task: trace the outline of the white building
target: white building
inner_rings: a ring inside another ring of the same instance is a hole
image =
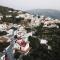
[[[20,16],[15,16],[16,18],[20,18]]]
[[[48,49],[51,50],[53,48],[49,45],[48,44]]]
[[[23,26],[21,26],[17,31],[17,36],[20,37],[21,37],[26,34],[27,31],[25,30]]]
[[[13,24],[13,27],[17,28],[19,26],[17,24]]]
[[[32,19],[31,22],[31,27],[34,27],[39,26],[40,22],[40,18],[39,20],[38,17],[36,17]]]
[[[40,42],[40,44],[46,44],[46,46],[48,41],[44,39],[41,39]]]
[[[0,15],[0,20],[3,18],[3,17],[4,16]]]
[[[11,10],[7,11],[11,13],[12,11]]]
[[[8,34],[6,35],[10,37],[14,35],[14,33],[13,29],[11,29],[7,31]]]
[[[45,16],[41,15],[43,16],[40,16],[40,19],[44,19]]]
[[[24,18],[26,16],[23,14],[19,14],[15,17],[17,18],[20,17]]]
[[[1,31],[5,31],[7,29],[7,25],[5,24],[0,24],[0,29]]]
[[[52,18],[48,17],[46,17],[45,20],[52,20]]]
[[[16,13],[21,14],[22,14],[22,11],[21,10]]]
[[[46,21],[44,22],[44,26],[42,27],[52,28],[57,27],[55,28],[59,28],[59,26],[55,24],[54,20],[52,21]]]
[[[6,15],[6,18],[8,18],[12,17],[12,15]]]

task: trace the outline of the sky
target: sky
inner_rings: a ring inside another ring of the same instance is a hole
[[[0,0],[0,5],[9,7],[20,10],[25,10],[38,9],[53,9],[60,10],[60,0]]]

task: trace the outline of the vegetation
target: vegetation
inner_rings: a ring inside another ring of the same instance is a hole
[[[60,32],[59,34],[60,30],[60,27],[59,29],[55,28],[43,28],[42,25],[39,26],[34,29],[36,29],[35,36],[39,37],[37,36],[39,36],[40,40],[42,37],[42,39],[46,39],[48,41],[47,45],[51,46],[51,50],[48,49],[46,45],[41,45],[40,47],[41,49],[40,54],[41,60],[60,60]],[[42,53],[42,57],[41,55]],[[35,39],[34,38],[34,40],[35,40]],[[39,60],[39,59],[38,58],[38,60]]]
[[[19,10],[15,10],[11,8],[0,6],[0,13],[3,17],[2,22],[13,23],[20,23],[22,19],[23,20],[25,19],[23,18],[19,17],[21,18],[16,18],[17,14],[18,11]],[[6,18],[6,15],[11,15],[13,17],[10,17]],[[14,12],[13,11],[17,11],[17,12],[13,13]],[[13,12],[10,12],[8,11],[12,11]],[[23,13],[25,13],[24,11]],[[1,21],[0,20],[0,22],[1,22]]]
[[[14,11],[14,9],[6,7],[0,6],[0,13],[3,15],[10,14],[12,14],[8,12],[9,10]]]
[[[31,37],[31,35],[28,39],[30,42],[30,47],[32,47],[31,53],[25,56],[23,56],[23,60],[60,60],[60,28],[59,28],[57,29],[58,28],[43,28],[43,24],[42,24],[38,26],[33,28],[34,31],[35,29],[35,34],[32,35],[37,37],[35,38],[36,37]],[[4,22],[11,23],[11,22],[14,23],[20,23],[22,19],[23,20],[25,19],[23,18],[19,17],[21,18],[16,18],[15,15],[16,17],[17,13],[10,13],[8,12],[9,10],[14,11],[14,9],[9,8],[0,6],[0,12],[3,16],[3,18],[1,22],[0,23]],[[40,39],[46,39],[48,41],[47,45],[44,45],[40,44],[39,38]],[[0,48],[0,51],[4,50],[1,48],[3,47],[7,47],[5,46],[9,45],[9,43],[4,43],[6,44],[2,44],[2,47],[0,43],[1,50]],[[7,14],[11,14],[13,17],[9,18],[6,18],[5,14],[6,15]],[[4,31],[2,32],[0,32],[0,36],[8,34]],[[33,29],[28,28],[24,28],[28,31],[26,32],[29,32]],[[51,50],[48,49],[48,45],[51,46]],[[13,27],[10,29],[12,29],[16,30],[17,29]],[[26,26],[28,24],[26,22],[22,22],[25,23]],[[28,19],[29,21],[27,22],[30,22],[30,19]],[[17,36],[13,36],[16,38],[17,38]],[[59,26],[60,27],[60,26],[60,24],[56,24],[58,25],[59,25]],[[22,12],[25,13],[27,12]],[[40,18],[39,15],[38,17]]]
[[[8,33],[5,31],[0,31],[0,36],[6,35]]]

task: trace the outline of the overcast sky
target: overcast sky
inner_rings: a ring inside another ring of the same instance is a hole
[[[0,5],[1,5],[13,8],[17,9],[24,10],[36,9],[40,8],[38,9],[55,9],[60,10],[60,0],[0,0]]]

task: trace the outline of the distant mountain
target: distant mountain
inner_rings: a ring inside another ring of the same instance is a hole
[[[27,12],[34,15],[41,15],[48,16],[54,18],[60,19],[60,11],[56,10],[46,9],[34,9],[32,10],[28,10]]]

